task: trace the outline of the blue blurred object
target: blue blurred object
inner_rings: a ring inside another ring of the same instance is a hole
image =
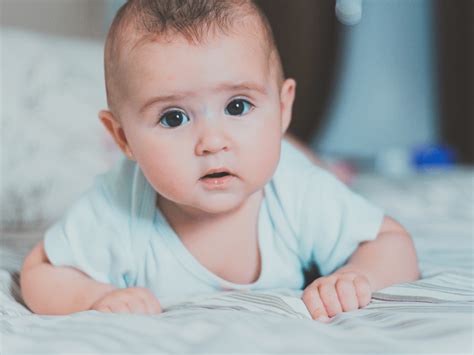
[[[455,163],[455,154],[454,150],[448,147],[442,145],[438,145],[430,144],[416,147],[413,151],[412,156],[412,163],[417,169],[438,168],[443,168],[453,166]]]
[[[378,153],[374,162],[374,167],[375,171],[386,176],[399,177],[407,176],[420,171],[425,172],[425,171],[444,170],[454,167],[456,160],[456,155],[453,149],[441,144],[425,144],[423,145],[417,145],[411,148],[395,147],[383,150]]]
[[[346,25],[354,25],[360,22],[362,15],[362,0],[336,0],[335,10],[338,19],[342,23]]]

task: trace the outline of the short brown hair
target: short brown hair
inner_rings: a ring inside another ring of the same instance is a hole
[[[105,47],[104,59],[106,90],[108,107],[112,109],[116,101],[118,63],[124,45],[132,46],[142,41],[158,36],[169,37],[175,35],[180,35],[193,44],[201,43],[209,32],[217,30],[226,33],[231,30],[236,19],[251,16],[257,19],[264,35],[265,45],[276,66],[277,79],[280,86],[283,79],[283,72],[280,59],[269,21],[259,7],[251,0],[128,0],[118,11],[109,30]]]

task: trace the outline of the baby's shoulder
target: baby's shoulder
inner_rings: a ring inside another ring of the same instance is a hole
[[[108,171],[98,176],[96,180],[97,183],[102,185],[107,191],[107,193],[117,193],[125,188],[127,191],[129,187],[132,186],[137,174],[138,166],[135,162],[125,158],[120,158]]]
[[[327,201],[347,193],[347,189],[335,176],[318,166],[303,153],[288,142],[283,141],[279,165],[276,170],[269,185],[266,188],[266,197],[270,204],[278,207],[287,218],[290,223],[295,225],[295,230],[306,216],[313,216],[326,206]]]
[[[138,200],[143,199],[144,194],[147,190],[147,182],[136,162],[130,160],[125,158],[120,158],[110,170],[105,173],[100,175],[96,178],[95,185],[104,195],[110,205],[123,208],[123,209],[128,210]]]
[[[282,141],[280,160],[272,179],[273,183],[277,185],[279,189],[289,189],[293,191],[298,190],[303,190],[307,189],[308,185],[318,181],[326,181],[331,182],[333,179],[332,175],[327,172],[312,161],[302,152],[290,143],[286,141]]]

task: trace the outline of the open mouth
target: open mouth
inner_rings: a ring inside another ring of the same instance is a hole
[[[201,179],[214,178],[221,178],[232,174],[228,173],[229,172],[218,172],[216,173],[208,174],[202,177]]]
[[[211,169],[207,171],[207,174],[201,177],[200,181],[204,183],[207,187],[212,189],[216,188],[221,189],[226,187],[230,183],[234,180],[234,175],[229,171],[225,168],[217,168],[215,169]]]

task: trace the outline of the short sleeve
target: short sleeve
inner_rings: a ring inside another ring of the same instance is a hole
[[[104,176],[98,176],[93,185],[65,214],[63,218],[46,231],[44,241],[45,251],[51,263],[56,266],[70,266],[75,267],[99,282],[111,284],[117,287],[127,287],[127,277],[132,272],[131,251],[129,240],[128,216],[115,206],[110,199]]]
[[[383,220],[384,214],[383,210],[374,205],[358,194],[352,191],[344,184],[327,172],[315,166],[307,176],[307,182],[303,199],[303,205],[301,209],[302,237],[302,246],[308,254],[311,261],[317,265],[322,275],[326,275],[332,273],[345,264],[361,242],[374,240],[377,236]]]

